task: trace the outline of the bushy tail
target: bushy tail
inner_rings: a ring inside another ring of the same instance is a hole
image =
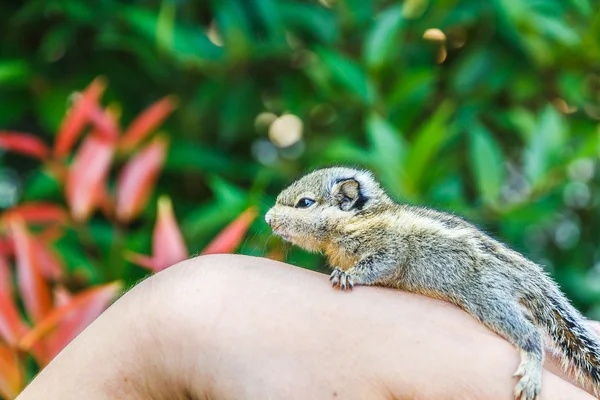
[[[532,307],[534,317],[541,326],[546,327],[547,331],[555,346],[555,354],[560,360],[564,370],[571,373],[581,384],[595,393],[596,397],[600,397],[600,334],[594,331],[584,317],[575,309],[558,289],[551,287],[544,296],[537,297],[534,301],[539,307]]]

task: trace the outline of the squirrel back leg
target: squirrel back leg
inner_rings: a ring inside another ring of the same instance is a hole
[[[464,307],[485,325],[517,347],[520,351],[521,361],[513,376],[520,378],[514,390],[515,399],[532,400],[538,398],[541,388],[541,380],[544,354],[543,337],[539,330],[526,316],[521,306],[498,296],[492,297],[486,293],[486,300],[483,304],[480,297],[475,303]]]

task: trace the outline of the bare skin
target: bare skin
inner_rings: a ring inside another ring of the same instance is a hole
[[[418,295],[375,287],[356,287],[351,294],[330,287],[327,276],[265,259],[238,256],[223,255],[201,257],[181,263],[141,283],[119,300],[77,338],[31,383],[17,400],[122,399],[467,399],[511,400],[514,381],[509,378],[519,363],[519,355],[512,346],[454,306]],[[542,400],[593,400],[592,396],[573,385],[559,373],[555,365],[547,362],[544,370]]]

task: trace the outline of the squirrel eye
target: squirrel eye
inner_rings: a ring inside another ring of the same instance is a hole
[[[314,204],[315,202],[315,200],[308,198],[302,198],[296,203],[295,208],[307,208]]]

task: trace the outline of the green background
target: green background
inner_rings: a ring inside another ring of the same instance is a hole
[[[164,126],[171,140],[168,158],[154,195],[143,216],[120,232],[127,248],[148,254],[157,196],[170,195],[190,251],[196,252],[248,205],[258,205],[263,215],[283,187],[304,172],[321,165],[346,164],[371,168],[396,200],[447,210],[462,215],[546,267],[576,304],[589,315],[600,319],[600,179],[598,174],[600,102],[600,15],[597,2],[585,0],[541,1],[501,0],[426,1],[325,0],[317,1],[231,0],[201,1],[32,0],[0,3],[0,128],[32,132],[51,143],[72,92],[83,88],[96,76],[106,76],[110,85],[104,101],[120,106],[124,124],[154,100],[169,94],[177,95],[179,107]],[[42,173],[37,162],[11,154],[2,154],[0,176],[6,195],[1,206],[31,200],[64,202],[61,190]],[[116,233],[109,222],[97,215],[87,224],[102,251],[93,253],[69,234],[56,245],[70,268],[101,269]],[[302,140],[285,149],[272,145],[264,120],[287,113],[298,116],[303,123]],[[262,255],[282,246],[259,216],[240,248],[240,253]],[[287,261],[308,268],[325,270],[322,257],[286,248]],[[128,263],[119,272],[131,284],[146,272]],[[91,282],[103,281],[102,274],[89,273]],[[425,34],[428,29],[437,29],[437,41]]]

